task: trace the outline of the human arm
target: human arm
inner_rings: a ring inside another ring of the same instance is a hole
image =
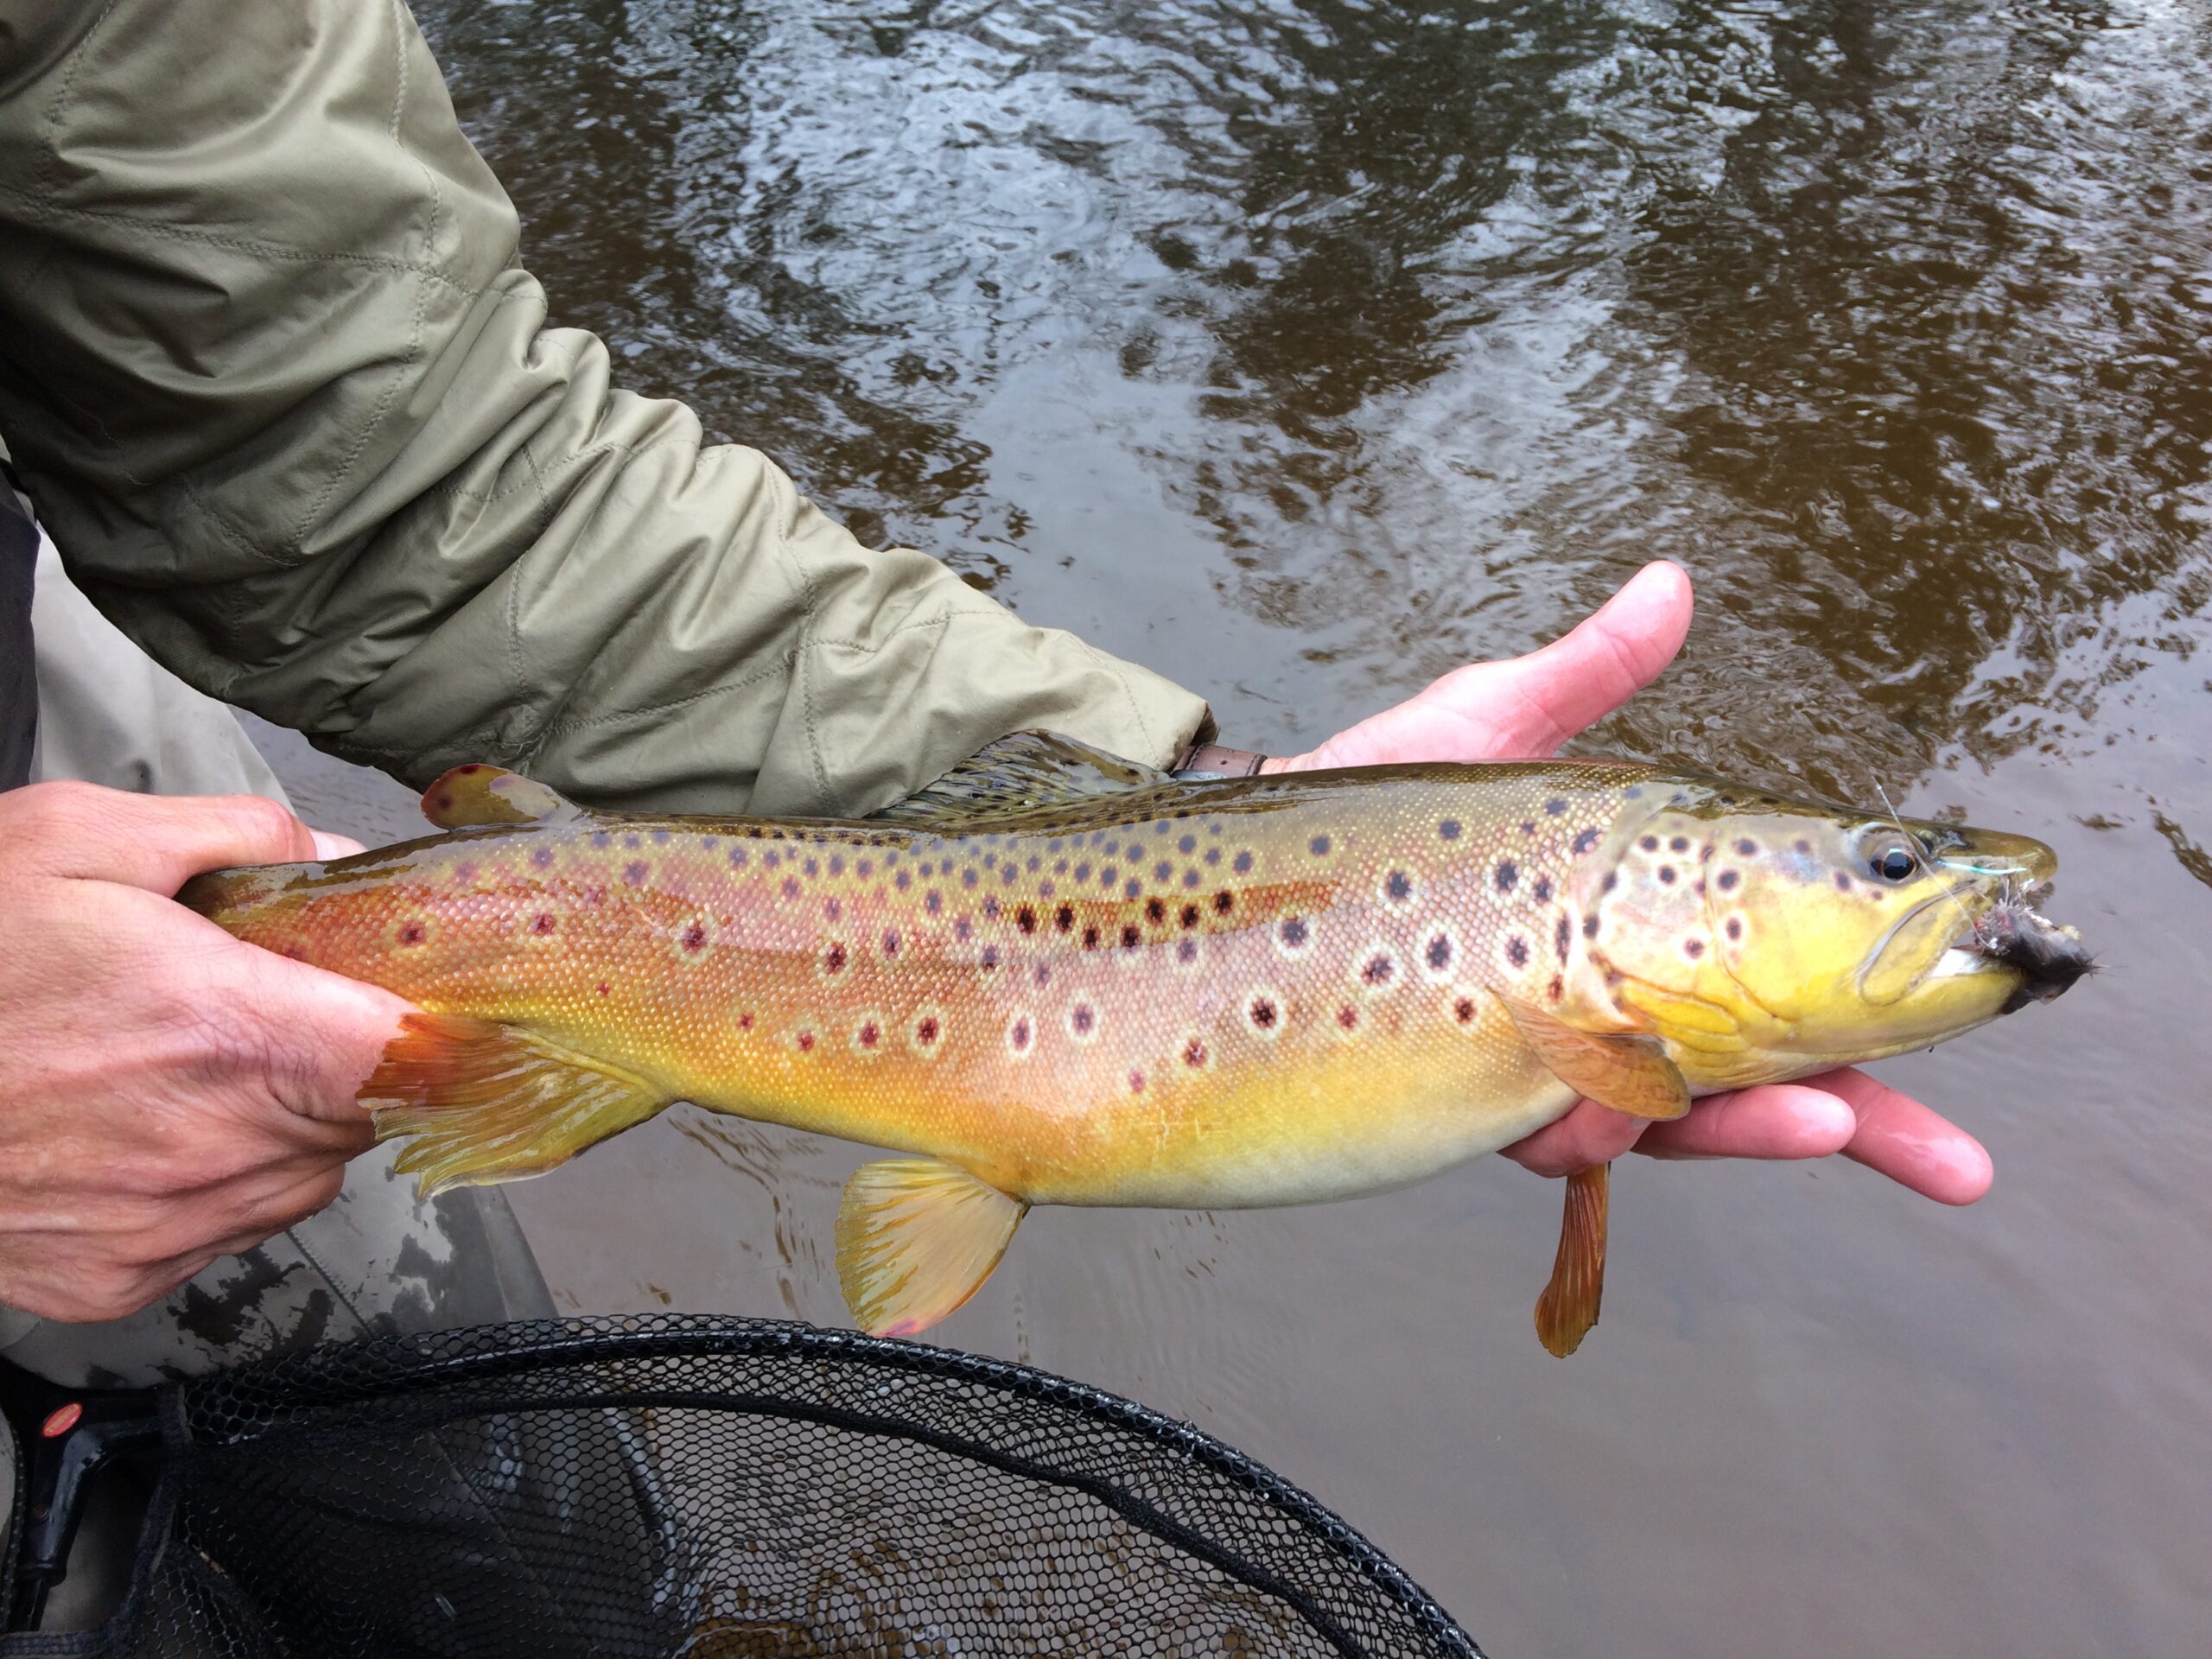
[[[1205,717],[1199,698],[1059,632],[1030,627],[920,553],[865,550],[756,450],[709,443],[688,408],[617,390],[606,346],[588,333],[546,327],[546,296],[518,263],[515,212],[459,128],[434,60],[397,0],[240,0],[215,12],[149,0],[99,6],[50,0],[0,22],[0,427],[77,582],[129,634],[190,683],[420,786],[452,763],[496,761],[601,805],[814,814],[863,811],[910,791],[1009,729],[1048,726],[1154,764],[1170,758]]]
[[[168,897],[189,875],[219,866],[335,856],[353,849],[340,838],[316,836],[272,802],[251,797],[161,798],[60,782],[0,792],[0,1305],[65,1321],[115,1319],[152,1302],[221,1255],[245,1249],[330,1203],[349,1159],[371,1144],[371,1126],[354,1097],[409,1005],[388,993],[242,944]]]
[[[1499,760],[1548,757],[1575,734],[1627,701],[1666,668],[1687,635],[1692,601],[1689,581],[1677,565],[1652,563],[1571,632],[1533,654],[1456,669],[1408,700],[1330,738],[1308,753],[1269,760],[1266,771],[1428,760]],[[1560,1121],[1504,1150],[1506,1154],[1541,1174],[1560,1176],[1606,1162],[1631,1148],[1656,1157],[1815,1158],[1841,1153],[1941,1203],[1964,1205],[1981,1198],[1993,1182],[1992,1160],[1979,1142],[1932,1110],[1853,1068],[1790,1084],[1765,1085],[1698,1100],[1681,1120],[1653,1124],[1584,1102]]]

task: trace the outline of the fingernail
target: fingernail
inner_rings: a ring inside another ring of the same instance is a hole
[[[365,849],[362,842],[347,836],[311,829],[309,832],[318,860],[326,861],[361,853]]]

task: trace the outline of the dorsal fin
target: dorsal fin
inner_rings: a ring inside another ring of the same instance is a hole
[[[548,786],[508,770],[474,762],[451,768],[433,783],[423,796],[422,809],[428,820],[443,830],[481,825],[559,822],[577,816],[580,810]]]
[[[1121,758],[1065,734],[1033,730],[1018,732],[994,741],[918,791],[878,811],[874,817],[896,822],[922,823],[998,817],[1174,783],[1164,771]]]

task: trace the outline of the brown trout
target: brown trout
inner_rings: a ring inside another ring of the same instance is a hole
[[[1795,800],[1638,764],[1594,761],[1409,766],[1186,783],[1043,733],[1007,739],[911,801],[864,823],[594,813],[496,767],[458,767],[427,791],[425,814],[448,833],[329,862],[223,872],[196,879],[180,897],[245,940],[389,988],[418,1005],[361,1096],[427,1190],[541,1174],[678,1100],[911,1154],[865,1166],[847,1187],[836,1227],[840,1281],[856,1321],[873,1333],[919,1332],[963,1304],[991,1273],[1031,1205],[1251,1207],[1346,1198],[1405,1185],[1535,1132],[1585,1097],[1647,1119],[1678,1116],[1696,1094],[1805,1075],[1934,1043],[2068,988],[2088,966],[2076,938],[2031,908],[2056,861],[2034,840]],[[1605,1171],[1572,1179],[1554,1277],[1537,1308],[1546,1346],[1569,1352],[1597,1317],[1605,1243]]]

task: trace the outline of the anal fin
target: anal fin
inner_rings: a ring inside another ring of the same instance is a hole
[[[1535,1304],[1535,1320],[1539,1337],[1548,1351],[1559,1357],[1572,1354],[1599,1319],[1605,1258],[1610,1165],[1599,1165],[1567,1176],[1560,1234],[1551,1278]]]
[[[950,1164],[931,1158],[875,1161],[857,1170],[845,1186],[836,1230],[837,1269],[845,1300],[857,1324],[871,1336],[909,1336],[926,1329],[956,1311],[975,1294],[999,1262],[1029,1205]]]
[[[545,1173],[593,1145],[645,1121],[671,1103],[665,1094],[596,1058],[575,1054],[515,1027],[467,1016],[410,1013],[358,1098],[373,1109],[378,1141],[412,1137],[394,1166],[401,1172],[421,1173],[420,1190],[425,1198],[454,1186],[491,1184]]]

